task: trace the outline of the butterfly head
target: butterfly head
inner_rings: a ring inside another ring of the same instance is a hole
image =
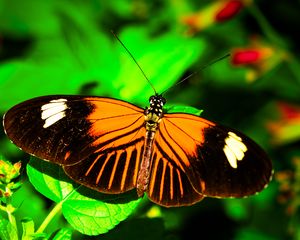
[[[155,114],[159,117],[161,118],[163,114],[163,106],[165,105],[166,101],[166,99],[160,95],[157,94],[150,97],[149,100],[150,107],[147,109],[149,113]]]
[[[149,130],[155,130],[157,125],[160,121],[163,116],[163,107],[166,102],[166,99],[160,95],[156,94],[158,95],[154,95],[149,98],[149,102],[150,106],[145,109],[145,120],[147,124],[146,128]]]

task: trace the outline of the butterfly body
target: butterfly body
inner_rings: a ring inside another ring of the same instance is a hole
[[[138,197],[146,193],[151,201],[166,207],[190,205],[199,201],[206,197],[242,197],[254,194],[265,188],[272,175],[272,164],[265,152],[254,142],[243,134],[235,130],[197,116],[185,113],[168,113],[162,110],[166,101],[160,94],[150,97],[149,102],[150,106],[144,109],[127,102],[111,98],[81,96],[56,95],[35,98],[16,105],[5,114],[3,122],[5,131],[9,139],[24,151],[45,160],[61,165],[67,175],[75,181],[85,186],[103,193],[117,194],[136,189]]]
[[[158,126],[163,116],[163,105],[167,102],[161,95],[155,95],[150,97],[149,101],[150,107],[145,109],[144,113],[145,115],[145,124],[146,132],[144,148],[143,155],[141,162],[137,180],[137,193],[139,197],[143,195],[147,190],[149,180],[151,157],[153,150],[153,143]]]

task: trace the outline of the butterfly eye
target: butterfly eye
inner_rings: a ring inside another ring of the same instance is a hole
[[[156,97],[155,96],[151,96],[149,99],[150,104],[154,102],[155,100],[156,102]]]
[[[166,99],[165,98],[161,96],[161,100],[164,106],[166,103]]]

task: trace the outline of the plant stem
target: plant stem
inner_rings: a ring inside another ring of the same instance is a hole
[[[18,232],[17,229],[17,225],[15,217],[13,214],[13,213],[15,209],[11,203],[11,199],[9,196],[6,200],[6,203],[5,210],[8,216],[8,219],[12,226],[16,231],[17,232]],[[6,188],[6,191],[8,191],[10,190]]]
[[[58,213],[59,212],[61,211],[63,201],[62,201],[58,203],[57,203],[50,212],[44,220],[36,232],[37,233],[42,233],[51,221]]]
[[[269,23],[257,6],[255,4],[253,0],[252,2],[248,7],[249,11],[256,20],[262,30],[265,34],[268,39],[276,46],[277,46],[287,52],[290,57],[287,59],[288,66],[295,77],[298,83],[300,83],[300,73],[299,68],[300,64],[289,50],[287,45],[285,42]]]
[[[291,72],[293,73],[297,80],[300,85],[300,64],[299,62],[295,57],[291,56],[291,59],[288,59],[288,67],[289,67]]]
[[[264,16],[259,9],[255,4],[254,1],[250,4],[249,3],[248,9],[249,11],[256,20],[262,30],[265,34],[267,38],[276,45],[280,46],[281,48],[286,49],[286,44],[272,27]]]
[[[17,230],[17,226],[15,217],[14,216],[11,211],[8,210],[7,213],[9,221],[16,230]],[[12,206],[9,204],[8,207],[9,208]]]

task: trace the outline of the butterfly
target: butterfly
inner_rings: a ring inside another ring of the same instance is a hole
[[[5,133],[12,142],[27,153],[50,162],[61,165],[65,173],[76,182],[85,186],[103,193],[118,194],[135,189],[139,198],[146,193],[151,201],[160,205],[167,207],[191,205],[200,201],[205,197],[215,197],[219,198],[248,196],[257,193],[266,187],[272,176],[272,163],[266,153],[253,141],[242,133],[195,115],[184,113],[169,113],[163,108],[167,101],[162,95],[156,94],[149,98],[149,106],[144,109],[125,101],[106,97],[70,95],[57,95],[38,97],[21,103],[13,107],[5,114],[3,122]]]

